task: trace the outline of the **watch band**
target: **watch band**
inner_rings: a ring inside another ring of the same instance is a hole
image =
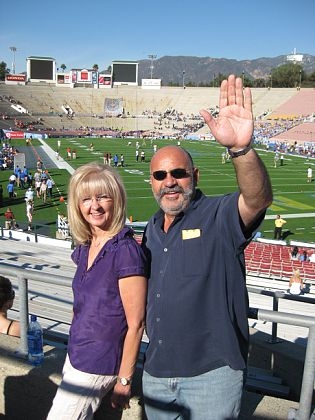
[[[229,148],[227,148],[227,150],[231,158],[236,158],[240,156],[246,155],[252,148],[252,144],[250,143],[249,145],[242,149],[235,151],[233,151]]]

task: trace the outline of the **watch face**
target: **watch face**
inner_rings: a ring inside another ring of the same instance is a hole
[[[123,386],[124,386],[128,385],[129,382],[126,378],[122,377],[121,379],[120,377],[120,381]]]

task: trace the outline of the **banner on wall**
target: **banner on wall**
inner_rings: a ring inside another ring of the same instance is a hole
[[[104,112],[106,116],[118,116],[123,114],[123,99],[121,98],[105,98],[104,107]]]

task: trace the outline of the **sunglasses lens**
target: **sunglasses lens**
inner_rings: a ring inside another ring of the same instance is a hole
[[[181,179],[186,177],[187,175],[187,171],[185,169],[179,168],[177,169],[173,169],[175,170],[170,171],[172,177],[176,179]]]
[[[185,169],[181,168],[177,168],[170,171],[169,172],[173,178],[177,179],[181,179],[186,177],[189,175],[187,171]],[[167,174],[168,172],[163,170],[159,170],[152,173],[153,177],[157,180],[160,181],[164,180],[167,176]]]
[[[162,170],[158,170],[160,171],[156,171],[152,173],[152,174],[154,178],[155,179],[159,181],[161,181],[165,179],[167,175],[167,172]]]

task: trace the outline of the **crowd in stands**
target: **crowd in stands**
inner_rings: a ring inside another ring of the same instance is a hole
[[[297,117],[291,120],[287,119],[273,120],[266,120],[262,121],[257,119],[255,122],[254,134],[255,138],[261,141],[267,140],[273,137],[278,135],[283,132],[287,131],[300,124],[304,121],[304,117]]]
[[[270,120],[262,121],[260,120],[255,122],[254,133],[255,143],[262,146],[267,150],[274,151],[274,152],[291,153],[309,157],[315,157],[315,143],[306,143],[302,144],[295,141],[293,144],[287,141],[279,140],[275,140],[274,137],[299,125],[304,121],[304,117],[298,117],[294,119],[284,119],[269,121]]]
[[[17,152],[16,148],[5,141],[3,141],[2,144],[0,151],[0,170],[11,169],[13,168],[14,162],[14,157],[17,153]]]
[[[122,128],[104,125],[100,126],[95,125],[75,127],[71,128],[64,127],[60,128],[52,127],[44,127],[44,121],[41,117],[34,121],[26,121],[6,113],[2,113],[1,118],[6,119],[14,119],[14,127],[23,130],[45,132],[50,136],[59,135],[90,136],[95,135],[100,136],[123,137],[130,136],[164,138],[176,138],[180,139],[198,132],[204,126],[204,122],[199,113],[190,113],[186,114],[180,110],[170,107],[163,111],[159,111],[155,109],[145,109],[138,115],[134,115],[126,109],[120,117],[125,119],[132,118],[144,118],[153,120],[151,129],[145,129],[127,130]],[[277,115],[268,110],[263,113],[256,118],[254,131],[255,143],[262,145],[268,150],[276,151],[277,150],[286,153],[296,153],[302,155],[309,154],[311,158],[315,156],[314,150],[314,146],[302,145],[298,144],[292,145],[287,142],[271,140],[272,138],[297,126],[305,121],[306,116],[298,115]],[[0,100],[6,102],[11,106],[11,104],[21,105],[22,103],[12,96],[1,95]],[[71,109],[67,116],[71,121],[75,115],[84,116],[74,112],[68,105],[63,105],[65,109]],[[218,112],[218,107],[212,107],[209,110],[214,117]],[[92,117],[104,119],[103,115],[100,116],[94,113]],[[115,118],[115,123],[118,124],[119,119]],[[138,127],[141,128],[141,122]],[[60,117],[64,116],[60,113]]]

